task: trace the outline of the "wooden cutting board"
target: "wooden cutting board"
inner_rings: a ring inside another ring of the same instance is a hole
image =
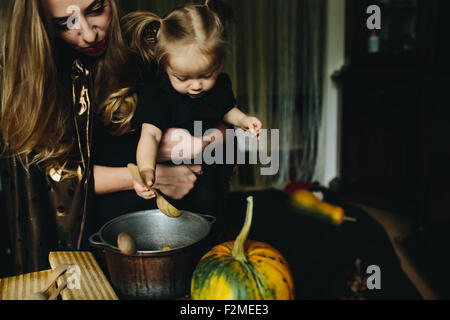
[[[68,264],[75,267],[64,275],[58,279],[58,287],[69,280],[70,286],[62,291],[61,296],[63,300],[118,300],[118,298],[109,282],[99,266],[91,252],[51,252],[49,256],[49,260],[52,270],[61,264]]]
[[[44,289],[48,283],[48,279],[51,273],[51,270],[44,271],[38,272],[2,279],[0,279],[0,300],[22,300],[27,297],[34,293],[38,292]],[[54,285],[49,291],[50,295],[55,289]]]

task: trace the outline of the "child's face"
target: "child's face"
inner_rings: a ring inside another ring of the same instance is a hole
[[[213,88],[221,69],[211,67],[208,60],[200,54],[194,54],[192,50],[187,50],[174,55],[170,55],[169,63],[166,69],[168,76],[172,86],[178,93],[186,95],[193,99],[202,97],[201,96],[206,92]]]

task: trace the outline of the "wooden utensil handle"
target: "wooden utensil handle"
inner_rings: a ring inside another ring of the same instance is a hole
[[[149,190],[154,192],[156,194],[154,195],[159,195],[159,192],[155,189],[150,187],[150,188],[147,187],[141,175],[137,166],[133,164],[128,164],[127,166],[131,175],[132,175],[133,179],[137,182],[143,186],[148,188]]]
[[[49,300],[56,300],[59,295],[67,286],[67,282],[64,282],[62,285],[57,288],[58,289],[54,291],[50,297]]]
[[[58,280],[58,278],[66,272],[70,266],[69,264],[62,264],[60,265],[59,265],[54,269],[49,277],[47,285],[45,289],[43,290],[44,292],[49,290],[52,285]]]
[[[132,176],[133,179],[138,183],[145,187],[146,187],[146,185],[142,178],[142,177],[137,166],[131,163],[127,165],[129,171]]]

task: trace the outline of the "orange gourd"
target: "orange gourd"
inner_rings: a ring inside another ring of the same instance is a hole
[[[338,226],[342,224],[346,218],[344,211],[341,207],[335,206],[325,202],[321,201],[315,197],[312,193],[307,190],[299,190],[292,193],[290,197],[292,206],[297,209],[304,210],[310,213],[314,216],[320,217],[332,222],[333,224]]]

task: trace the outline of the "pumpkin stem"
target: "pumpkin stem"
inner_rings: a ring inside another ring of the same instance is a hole
[[[236,239],[234,245],[232,252],[232,256],[239,261],[246,261],[244,246],[248,236],[252,222],[253,210],[253,197],[251,196],[247,198],[247,210],[244,225],[240,233]]]

